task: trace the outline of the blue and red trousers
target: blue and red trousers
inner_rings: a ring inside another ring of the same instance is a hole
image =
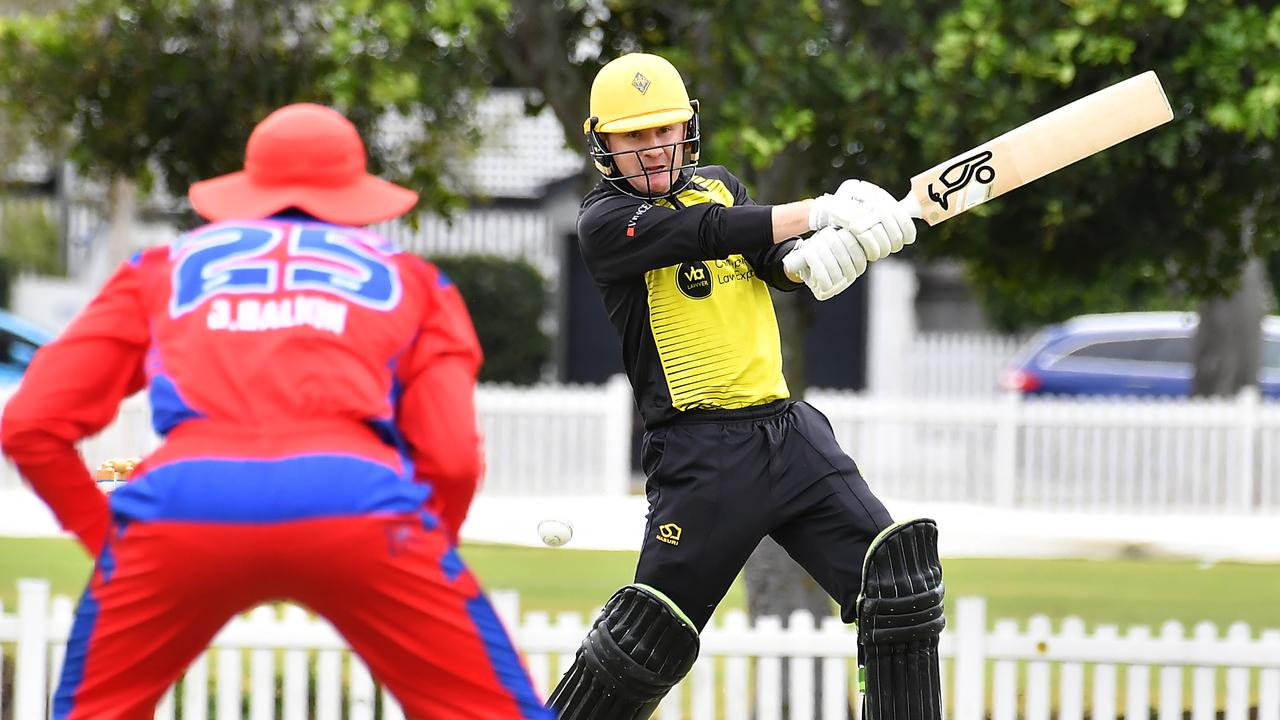
[[[113,525],[76,612],[52,715],[55,720],[139,720],[151,718],[161,696],[231,618],[263,602],[286,601],[298,603],[328,620],[400,703],[409,718],[428,720],[550,720],[504,627],[443,528],[422,507],[429,490],[388,477],[361,459],[311,456],[260,463],[246,460],[190,461],[153,468],[112,495]]]

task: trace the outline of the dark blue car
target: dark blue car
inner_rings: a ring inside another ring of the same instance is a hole
[[[1142,312],[1105,314],[1080,316],[1042,330],[1023,348],[1002,380],[1003,388],[1033,395],[1106,395],[1185,396],[1190,394],[1193,375],[1192,340],[1198,321],[1195,313],[1173,312]],[[1259,383],[1264,397],[1280,398],[1280,317],[1270,316],[1264,320],[1261,365]]]
[[[52,339],[52,334],[17,316],[0,310],[0,386],[14,385],[20,380],[38,348]]]

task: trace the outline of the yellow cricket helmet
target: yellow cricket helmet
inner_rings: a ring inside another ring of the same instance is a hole
[[[584,123],[584,132],[587,136],[589,150],[598,171],[605,177],[625,192],[632,194],[626,181],[628,177],[620,174],[612,158],[618,154],[609,152],[601,133],[622,133],[686,122],[685,139],[679,143],[688,146],[681,169],[684,180],[674,192],[688,184],[697,165],[700,141],[698,117],[698,102],[690,99],[679,71],[665,58],[647,53],[630,53],[614,59],[602,67],[593,81],[590,97],[590,115]]]

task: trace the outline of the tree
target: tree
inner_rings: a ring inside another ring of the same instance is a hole
[[[1242,268],[1266,261],[1280,241],[1280,171],[1273,156],[1280,123],[1280,11],[1274,2],[1246,4],[1215,0],[1193,3],[1171,0],[1120,3],[1086,0],[1066,4],[967,0],[937,23],[927,98],[917,103],[913,131],[929,157],[949,157],[947,149],[970,144],[1141,70],[1156,69],[1175,110],[1175,122],[1083,162],[986,207],[974,218],[947,224],[923,243],[925,251],[967,258],[976,287],[999,304],[1022,306],[1022,322],[1061,318],[1064,308],[1079,309],[1082,292],[1139,305],[1155,297],[1181,296],[1183,303],[1202,302],[1197,381],[1200,391],[1229,392],[1256,379],[1257,322],[1240,323],[1234,333],[1217,318],[1261,315],[1258,289],[1226,301],[1241,286]],[[1232,379],[1215,377],[1214,369],[1237,369]],[[1212,357],[1217,352],[1227,352],[1236,362]],[[1254,298],[1248,310],[1238,304],[1245,296]]]
[[[667,54],[691,72],[690,83],[705,102],[710,157],[725,161],[743,174],[762,200],[783,200],[833,187],[843,178],[856,175],[904,193],[907,179],[937,161],[1145,68],[1157,70],[1176,109],[1174,123],[1080,163],[923,234],[912,255],[964,258],[975,287],[1009,328],[1058,319],[1074,312],[1205,302],[1200,347],[1252,358],[1238,332],[1231,343],[1218,340],[1217,316],[1240,317],[1241,307],[1213,312],[1238,286],[1248,257],[1265,263],[1280,240],[1280,168],[1274,160],[1280,110],[1280,14],[1276,3],[1079,0],[1069,3],[990,0],[884,0],[872,3],[807,2],[775,7],[757,3],[651,4],[609,3],[608,12],[580,17],[600,46],[614,52],[643,47]],[[1210,367],[1241,368],[1249,364],[1198,358],[1202,378]],[[1245,367],[1234,386],[1253,377]],[[767,10],[769,24],[755,22]]]
[[[61,149],[86,175],[111,182],[116,256],[125,250],[137,183],[148,188],[158,177],[172,195],[181,197],[192,181],[239,169],[246,139],[254,124],[277,106],[298,101],[320,102],[342,109],[369,139],[386,136],[373,131],[387,118],[403,118],[408,130],[370,148],[373,167],[420,190],[425,205],[444,210],[459,205],[463,183],[453,175],[450,159],[463,154],[475,141],[470,100],[482,89],[486,63],[473,41],[477,24],[498,22],[504,5],[498,0],[457,0],[434,3],[427,12],[408,0],[326,0],[203,2],[196,0],[82,0],[68,8],[38,16],[24,14],[0,19],[0,104],[51,148]]]
[[[721,2],[697,9],[674,3],[638,10],[618,3],[619,50],[643,42],[698,70],[691,82],[707,102],[711,158],[731,158],[762,200],[782,200],[833,187],[844,177],[859,176],[904,193],[907,178],[944,158],[1095,90],[1146,69],[1157,69],[1175,108],[1175,123],[1089,159],[922,235],[912,255],[963,258],[978,291],[1015,327],[1061,318],[1072,312],[1203,302],[1200,348],[1229,351],[1243,362],[1198,357],[1200,385],[1228,392],[1257,376],[1249,340],[1235,332],[1226,343],[1215,317],[1241,317],[1238,298],[1219,313],[1212,309],[1237,288],[1248,257],[1264,263],[1280,240],[1280,169],[1274,160],[1280,109],[1280,10],[1275,3],[1080,0],[1070,3],[886,0],[874,3],[809,2],[767,9],[771,22],[752,33],[738,33],[765,10],[761,4]],[[1209,381],[1214,368],[1236,368],[1235,381]],[[1256,335],[1257,322],[1241,323]]]

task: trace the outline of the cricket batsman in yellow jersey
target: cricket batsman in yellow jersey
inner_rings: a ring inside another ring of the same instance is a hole
[[[783,375],[779,334],[768,286],[789,292],[806,285],[822,301],[847,288],[874,261],[915,241],[914,222],[885,190],[864,181],[848,180],[833,194],[777,206],[757,206],[738,179],[721,166],[698,167],[700,137],[697,101],[691,101],[678,71],[662,57],[636,52],[607,63],[594,80],[585,130],[592,159],[602,178],[583,200],[578,227],[581,251],[621,339],[625,366],[647,431],[642,451],[650,512],[634,581],[611,596],[548,702],[562,720],[639,720],[650,716],[664,695],[689,671],[698,653],[700,632],[761,538],[769,534],[840,604],[844,621],[859,623],[860,659],[866,664],[867,716],[873,720],[938,720],[940,715],[937,645],[942,626],[942,582],[934,522],[927,519],[896,523],[865,483],[852,459],[839,448],[827,419],[809,404],[791,400]]]

